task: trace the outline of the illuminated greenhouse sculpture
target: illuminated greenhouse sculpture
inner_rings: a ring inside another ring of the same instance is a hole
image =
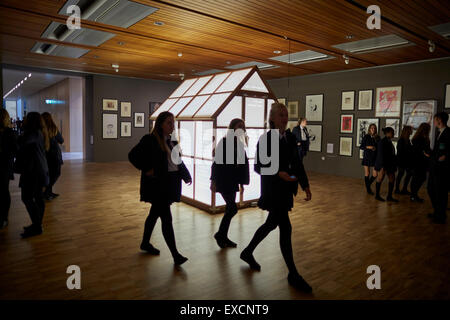
[[[220,193],[212,194],[210,187],[210,176],[214,147],[226,133],[230,121],[235,118],[243,118],[247,127],[248,142],[247,153],[250,164],[250,183],[237,198],[238,207],[248,206],[259,198],[260,192],[260,177],[253,170],[256,146],[259,138],[268,127],[267,122],[270,106],[277,99],[268,85],[262,78],[258,67],[253,67],[184,80],[180,85],[161,105],[149,118],[154,121],[162,111],[168,111],[174,114],[176,122],[176,134],[180,144],[184,161],[193,178],[193,183],[189,186],[183,184],[182,201],[212,213],[223,211],[225,204]]]

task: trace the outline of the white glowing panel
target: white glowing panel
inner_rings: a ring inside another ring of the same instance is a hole
[[[226,73],[220,74],[214,76],[214,77],[206,86],[200,93],[201,94],[210,94],[214,92],[223,82],[230,74],[230,72]]]
[[[229,97],[231,93],[223,93],[219,94],[216,94],[212,95],[195,115],[194,117],[209,117],[213,116],[216,111],[221,107],[225,100]]]
[[[254,158],[255,156],[256,150],[256,146],[261,135],[263,135],[266,130],[264,129],[247,129],[246,131],[248,138],[248,143],[247,154],[249,158]]]
[[[211,205],[211,196],[212,198],[210,187],[210,177],[212,161],[206,160],[195,159],[195,194],[194,199],[201,202],[206,204]]]
[[[225,205],[225,201],[223,199],[222,195],[219,193],[214,194],[216,195],[215,200],[216,207],[219,206]],[[239,194],[237,194],[236,198],[236,202],[239,202]]]
[[[271,107],[272,105],[272,104],[276,101],[272,99],[268,99],[267,102],[267,113],[266,124],[267,124],[266,128],[269,128],[269,120]]]
[[[249,73],[251,69],[243,69],[245,70],[241,70],[233,72],[223,83],[215,93],[222,92],[234,91],[236,88],[248,74]]]
[[[245,100],[245,119],[246,127],[259,127],[263,128],[264,126],[265,100],[258,98],[248,98],[248,96]]]
[[[266,86],[256,71],[245,84],[242,88],[241,90],[253,91],[264,92],[268,93],[268,90]]]
[[[206,84],[212,77],[213,76],[208,76],[206,77],[198,78],[197,82],[193,85],[192,85],[190,89],[186,91],[183,96],[193,96],[197,94]]]
[[[180,98],[169,111],[176,117],[182,110],[192,99],[192,97],[187,97],[189,98]]]
[[[212,140],[214,131],[213,130],[213,121],[195,121],[195,157],[200,157],[210,159],[212,159],[213,142]]]
[[[170,97],[171,98],[177,97],[181,97],[194,83],[195,81],[196,83],[197,78],[193,78],[195,79],[190,79],[186,80],[174,91]]]
[[[188,185],[183,182],[182,187],[182,195],[187,197],[193,199],[194,184]],[[194,159],[186,157],[182,157],[182,159],[187,168],[191,175],[192,177],[194,174]]]
[[[180,145],[182,152],[183,155],[192,156],[194,156],[194,143],[195,123],[192,121],[180,121],[179,140]]]
[[[175,99],[168,99],[161,105],[159,107],[151,116],[151,118],[155,118],[161,113],[165,111],[168,111],[175,103],[178,99],[177,98]]]
[[[238,96],[235,96],[217,117],[217,126],[221,126],[228,127],[228,126],[232,119],[237,118],[241,118],[242,120],[242,97]]]
[[[250,181],[249,185],[245,185],[244,188],[243,200],[245,201],[250,200],[259,199],[260,195],[260,175],[256,173],[253,169],[254,164],[254,160],[250,160],[249,162],[250,170]]]
[[[203,104],[207,99],[210,96],[208,95],[204,96],[199,96],[195,97],[192,101],[179,115],[179,117],[192,117]]]

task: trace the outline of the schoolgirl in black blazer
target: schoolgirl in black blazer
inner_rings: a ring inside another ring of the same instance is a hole
[[[393,198],[392,195],[394,188],[395,177],[395,173],[397,169],[397,162],[396,157],[395,148],[391,140],[394,135],[394,129],[390,127],[383,128],[383,132],[385,137],[378,142],[377,149],[377,155],[375,163],[375,168],[378,172],[378,175],[376,185],[376,194],[375,198],[380,201],[385,201],[380,195],[381,184],[386,174],[388,176],[389,182],[387,201],[398,202],[398,200]]]
[[[191,176],[184,163],[178,164],[172,160],[172,150],[178,143],[172,140],[170,136],[174,130],[174,117],[172,113],[168,112],[162,112],[157,118],[151,134],[144,136],[136,147],[132,149],[129,154],[129,159],[132,164],[141,171],[140,197],[141,201],[148,202],[152,204],[149,214],[146,220],[142,242],[140,248],[143,250],[155,255],[159,255],[159,250],[153,247],[150,243],[150,238],[153,230],[158,218],[161,218],[162,232],[165,240],[170,250],[176,265],[180,265],[189,260],[180,254],[177,249],[172,222],[172,217],[170,206],[173,202],[179,202],[181,197],[181,180],[189,184],[192,182]]]
[[[374,169],[377,152],[377,144],[380,139],[377,133],[377,125],[373,123],[369,125],[368,133],[364,136],[360,145],[360,149],[363,150],[363,155],[362,164],[364,168],[365,178],[365,182],[366,190],[368,194],[373,195],[371,188],[372,183],[377,178],[378,172]],[[370,170],[372,167],[372,176],[370,176]]]
[[[219,230],[214,236],[218,244],[221,248],[230,247],[237,247],[236,243],[230,240],[227,235],[232,218],[237,214],[238,210],[236,203],[236,192],[245,190],[243,186],[249,184],[249,164],[245,149],[246,140],[245,131],[245,124],[242,119],[236,118],[231,121],[229,125],[227,135],[218,144],[215,150],[214,159],[211,169],[211,191],[220,193],[226,203],[225,213],[220,224]],[[231,161],[227,161],[227,141],[229,141],[233,138],[233,149],[234,153]]]
[[[255,164],[255,171],[261,175],[261,195],[257,205],[262,209],[269,211],[266,222],[258,229],[250,243],[241,253],[241,259],[248,263],[252,269],[260,270],[260,266],[253,256],[253,252],[259,243],[273,230],[278,226],[280,230],[280,246],[283,257],[289,270],[288,280],[291,285],[303,291],[310,292],[311,288],[298,272],[294,262],[291,240],[292,229],[289,217],[289,212],[293,206],[293,198],[297,193],[299,183],[307,196],[306,200],[311,200],[311,194],[308,179],[302,162],[299,157],[295,135],[285,131],[288,120],[288,112],[286,107],[279,103],[274,103],[271,108],[269,120],[270,126],[271,130],[263,135],[258,142]],[[259,153],[260,149],[264,150],[262,143],[267,145],[268,155],[272,162],[264,165]],[[267,174],[267,168],[277,164],[273,162],[277,152],[279,157],[279,162],[274,174]],[[272,145],[272,139],[278,139],[279,145]]]

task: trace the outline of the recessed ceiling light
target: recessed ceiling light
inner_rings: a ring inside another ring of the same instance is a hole
[[[117,64],[112,64],[112,68],[116,68],[115,69],[119,68],[119,65]]]
[[[347,36],[346,34],[346,39],[353,39],[354,36],[352,34],[348,34]]]
[[[274,50],[273,53],[275,54],[279,54],[283,51],[278,50]]]
[[[121,46],[125,45],[124,44],[124,42],[120,41],[117,43]]]
[[[226,61],[226,64],[231,64],[231,62],[230,61]]]
[[[178,57],[182,57],[183,54],[180,52],[178,53]]]
[[[165,23],[160,21],[156,21],[155,20],[154,25],[159,26],[163,26],[164,24]]]

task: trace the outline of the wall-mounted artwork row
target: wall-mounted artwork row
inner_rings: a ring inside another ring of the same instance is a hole
[[[306,110],[305,114],[308,121],[316,121],[321,122],[323,118],[323,94],[319,94],[315,95],[307,95],[306,98]]]
[[[379,119],[375,118],[359,118],[357,121],[357,136],[356,145],[359,147],[361,144],[363,137],[367,134],[368,134],[369,127],[372,123],[376,125],[377,127],[378,132],[380,132],[379,123]]]
[[[401,103],[401,98],[402,86],[397,86],[393,87],[384,87],[376,89],[376,102],[375,117],[389,117],[393,118],[396,117],[400,117]]]

